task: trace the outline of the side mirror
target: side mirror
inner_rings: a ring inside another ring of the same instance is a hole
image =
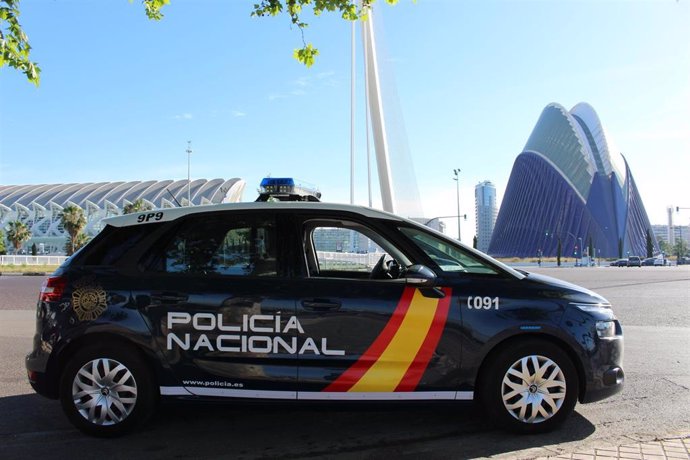
[[[405,276],[406,283],[420,287],[433,287],[436,283],[436,274],[432,270],[425,266],[420,264],[410,266],[406,269]]]

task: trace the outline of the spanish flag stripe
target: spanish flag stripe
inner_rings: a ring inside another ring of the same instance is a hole
[[[378,359],[348,391],[365,392],[393,392],[404,376],[425,340],[433,323],[437,308],[438,299],[425,297],[419,290],[416,289],[408,311],[392,339]]]
[[[436,349],[444,330],[451,303],[451,288],[443,288],[445,297],[439,300],[435,316],[433,322],[424,342],[418,352],[399,385],[395,389],[396,392],[405,392],[414,391],[419,383]]]
[[[348,391],[369,369],[379,358],[391,341],[405,318],[415,293],[415,289],[410,287],[406,287],[398,304],[387,324],[379,335],[372,344],[356,362],[327,387],[324,391],[337,392]]]

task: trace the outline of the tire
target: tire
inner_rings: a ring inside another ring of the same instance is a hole
[[[516,433],[527,434],[549,432],[564,422],[574,409],[578,394],[578,376],[574,365],[565,352],[559,347],[548,341],[531,338],[505,348],[496,355],[487,372],[483,397],[485,408],[495,421],[501,426]]]
[[[136,349],[118,344],[105,343],[86,347],[78,351],[67,363],[61,376],[60,389],[60,398],[63,410],[71,423],[86,434],[99,437],[113,437],[121,435],[148,419],[154,410],[158,395],[151,372],[147,367]]]

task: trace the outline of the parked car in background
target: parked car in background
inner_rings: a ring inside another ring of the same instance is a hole
[[[632,267],[641,267],[642,265],[642,261],[640,257],[638,256],[629,256],[627,260],[627,266]]]
[[[653,266],[656,264],[657,258],[653,257],[649,257],[651,258],[646,258],[642,261],[642,265],[645,266]]]
[[[661,257],[658,257],[654,259],[654,266],[666,266],[670,265],[669,260]]]
[[[619,259],[610,263],[609,266],[614,266],[623,267],[628,265],[628,260],[626,259]]]

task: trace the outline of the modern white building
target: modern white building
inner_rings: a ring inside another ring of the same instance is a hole
[[[30,228],[33,237],[23,246],[28,249],[34,243],[51,253],[58,253],[63,250],[67,236],[61,224],[60,214],[65,207],[72,205],[82,208],[87,221],[84,231],[90,237],[95,236],[102,228],[101,219],[122,214],[124,206],[140,200],[153,209],[232,202],[240,201],[245,185],[244,180],[237,178],[231,179],[199,179],[189,182],[185,180],[152,180],[146,181],[21,185],[0,185],[0,229],[7,230],[9,222],[20,221]]]
[[[496,189],[492,182],[488,181],[483,181],[475,186],[475,209],[476,225],[477,249],[483,252],[487,252],[489,247],[497,216],[496,195]]]

